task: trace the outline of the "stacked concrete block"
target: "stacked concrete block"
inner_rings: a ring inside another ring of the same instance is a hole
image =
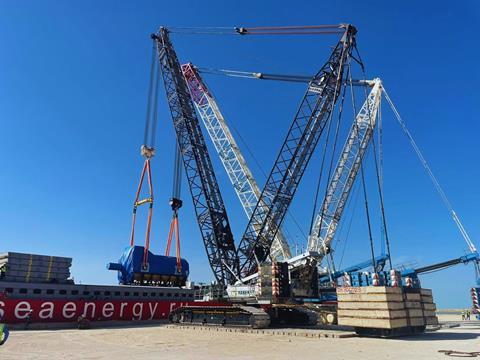
[[[433,300],[432,290],[428,289],[420,289],[421,303],[426,326],[427,325],[438,325],[438,318],[436,314],[436,305]]]
[[[432,296],[431,290],[423,289],[404,289],[400,287],[370,286],[363,287],[341,287],[337,288],[338,307],[338,325],[352,326],[360,328],[393,329],[407,328],[412,327],[419,328],[429,325],[436,324],[435,307]]]
[[[20,282],[43,283],[65,283],[70,277],[71,258],[20,253],[12,252],[0,254],[0,280],[5,281]]]

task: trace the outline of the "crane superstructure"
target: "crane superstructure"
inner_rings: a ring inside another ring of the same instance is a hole
[[[224,118],[214,97],[204,81],[196,69],[191,63],[182,64],[182,70],[188,85],[192,99],[217,152],[243,208],[248,219],[250,219],[257,204],[261,193],[259,188],[239,148],[227,123]],[[271,247],[270,252],[272,258],[278,260],[289,259],[291,255],[290,249],[287,241],[284,235],[280,229],[276,235]]]

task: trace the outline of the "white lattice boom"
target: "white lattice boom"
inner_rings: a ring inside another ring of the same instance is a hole
[[[377,114],[381,99],[382,89],[382,84],[379,78],[373,80],[373,86],[365,102],[357,115],[351,128],[333,175],[328,185],[326,196],[320,209],[316,216],[313,228],[309,237],[308,246],[309,251],[317,252],[321,258],[328,253],[330,244],[333,239],[358,171],[361,165],[361,162],[371,140],[376,123]]]
[[[197,111],[201,118],[223,165],[247,216],[249,220],[260,198],[260,190],[217,104],[215,100],[196,70],[191,64],[186,64],[181,67],[185,77]],[[287,241],[279,229],[271,248],[271,257],[278,260],[287,259],[291,257],[290,249]]]

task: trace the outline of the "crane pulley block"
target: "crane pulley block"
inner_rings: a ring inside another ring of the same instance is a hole
[[[183,203],[184,202],[180,199],[176,198],[171,198],[169,201],[169,205],[170,205],[173,211],[177,211],[182,207]]]
[[[146,158],[148,159],[153,157],[155,154],[155,150],[153,147],[149,147],[145,145],[142,145],[141,148],[141,155]]]

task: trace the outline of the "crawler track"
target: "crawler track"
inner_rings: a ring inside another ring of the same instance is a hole
[[[169,319],[172,323],[189,324],[227,326],[244,327],[257,329],[266,328],[270,325],[270,316],[260,308],[248,306],[232,305],[234,306],[217,306],[213,307],[201,306],[186,306],[175,309],[170,315]]]

